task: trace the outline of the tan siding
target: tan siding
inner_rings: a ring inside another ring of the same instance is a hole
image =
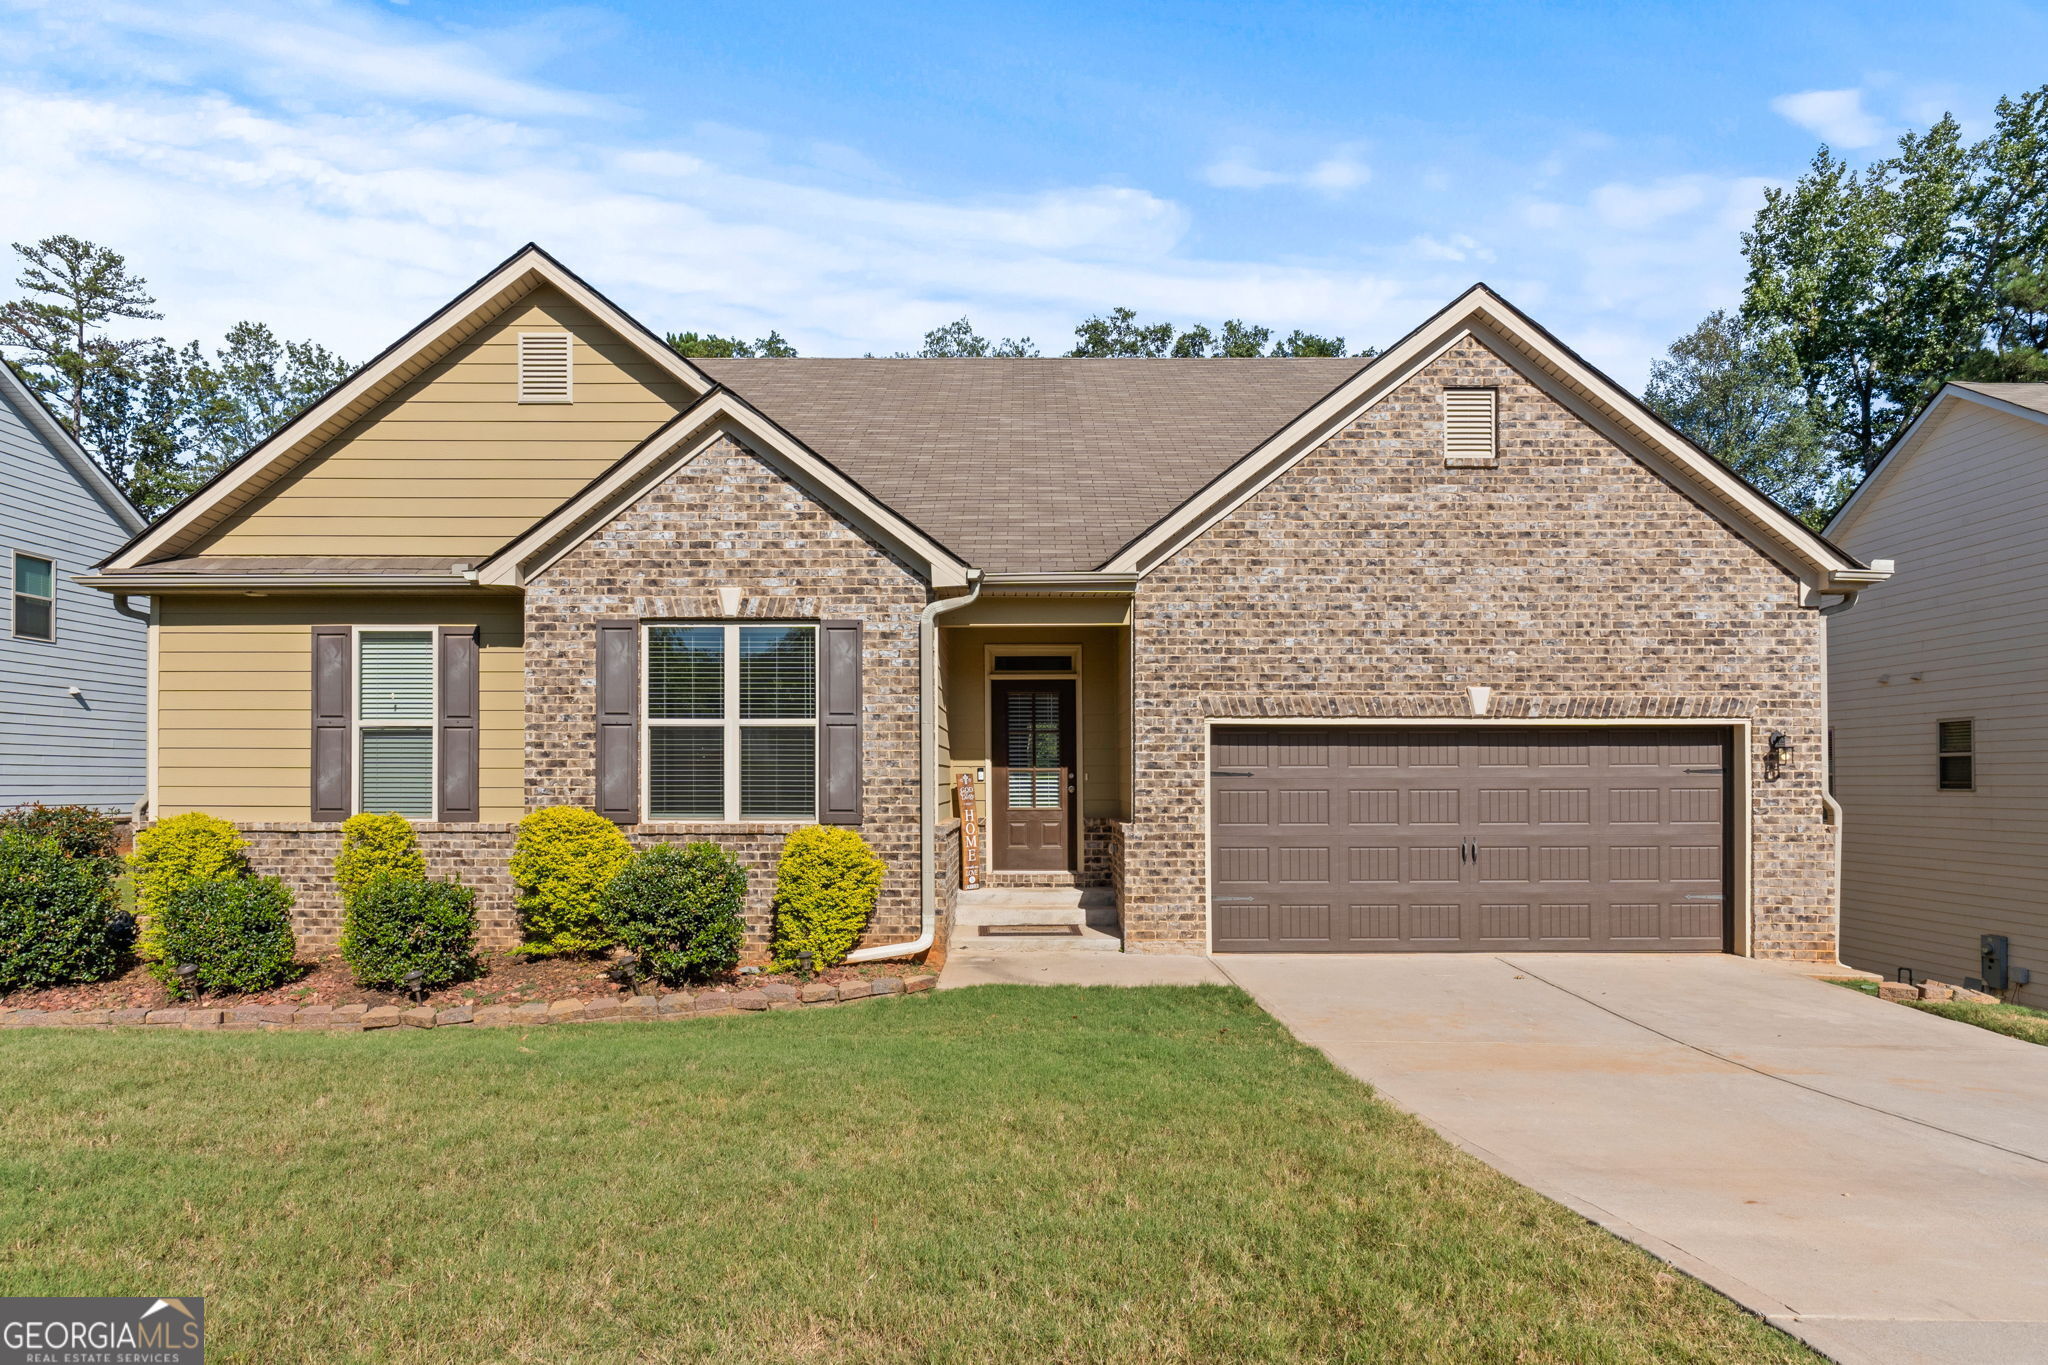
[[[167,597],[161,602],[158,632],[157,750],[159,816],[199,810],[240,821],[299,821],[308,818],[310,775],[310,630],[315,624],[478,624],[482,627],[480,800],[483,821],[516,820],[523,811],[524,685],[520,603],[512,598],[384,597]]]
[[[1842,538],[1853,554],[1896,558],[1899,576],[1829,623],[1838,798],[1845,808],[1843,959],[1889,976],[1902,966],[1951,982],[1976,973],[1979,934],[2007,933],[2016,965],[2033,967],[2042,980],[2020,996],[2029,1004],[2048,1000],[2048,710],[2048,532],[2048,426],[1960,402],[1927,433],[1927,442],[1873,491]],[[1977,791],[1944,793],[1936,788],[1935,721],[1968,717],[1977,721]]]
[[[654,363],[555,291],[543,289],[470,339],[208,539],[199,553],[260,555],[435,554],[482,559],[540,520],[690,402],[688,393]],[[574,337],[574,404],[519,404],[516,400],[516,333],[537,328],[566,328]]]

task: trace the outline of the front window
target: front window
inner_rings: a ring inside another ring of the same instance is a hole
[[[359,784],[357,809],[364,812],[399,814],[415,820],[432,820],[435,814],[435,717],[436,695],[434,632],[418,630],[363,630],[358,634],[356,723]]]
[[[816,805],[816,628],[809,625],[682,624],[649,626],[646,631],[646,813],[650,820],[813,819]]]
[[[48,559],[18,553],[14,556],[13,577],[13,634],[19,638],[46,641],[54,640],[54,563]]]

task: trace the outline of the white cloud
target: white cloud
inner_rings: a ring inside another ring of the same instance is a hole
[[[1249,152],[1234,149],[1202,169],[1202,177],[1213,187],[1234,189],[1260,189],[1284,185],[1310,189],[1333,196],[1344,194],[1369,182],[1372,172],[1355,147],[1342,146],[1299,171],[1281,171],[1260,165]]]
[[[1419,235],[1410,241],[1409,248],[1418,257],[1425,260],[1452,262],[1492,262],[1495,258],[1495,252],[1467,234],[1454,233],[1442,239],[1427,234]]]
[[[1835,148],[1853,149],[1874,145],[1883,139],[1887,131],[1885,123],[1863,107],[1863,91],[1854,88],[1838,90],[1816,90],[1778,96],[1770,101],[1771,108],[1783,117],[1817,135]]]

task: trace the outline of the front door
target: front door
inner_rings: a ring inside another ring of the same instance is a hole
[[[1070,871],[1075,794],[1074,715],[1075,685],[1071,680],[1015,681],[992,683],[996,759],[992,819],[993,866],[1000,871]]]

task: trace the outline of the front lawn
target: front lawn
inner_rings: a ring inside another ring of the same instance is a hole
[[[2010,1003],[1904,1001],[1897,1002],[1918,1010],[2037,1044],[2048,1045],[2048,1012]],[[1876,996],[1877,983],[1863,980],[1827,978],[1830,982]]]
[[[1303,1048],[1234,988],[984,988],[821,1011],[663,1023],[337,1035],[21,1029],[0,1037],[0,1281],[9,1295],[204,1294],[214,1361],[1373,1361],[1812,1361],[1804,1349],[1649,1257],[1462,1155]]]

